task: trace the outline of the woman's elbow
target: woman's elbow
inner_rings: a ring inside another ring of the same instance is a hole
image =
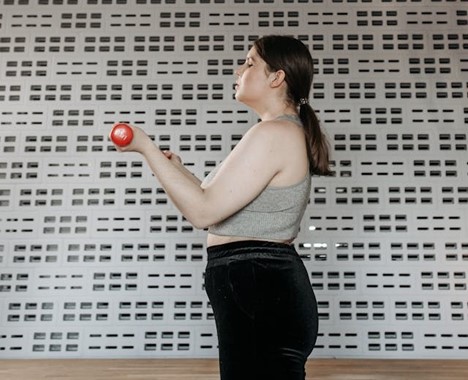
[[[192,226],[197,229],[202,230],[207,229],[211,224],[200,222],[202,221],[194,221],[190,223],[192,224]]]
[[[186,218],[194,228],[202,230],[207,228],[214,224],[214,222],[208,217],[207,216],[200,213],[196,214]]]

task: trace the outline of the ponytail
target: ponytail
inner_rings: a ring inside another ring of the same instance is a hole
[[[329,146],[326,137],[321,130],[320,123],[314,111],[308,102],[301,99],[299,107],[299,116],[303,124],[307,143],[307,151],[310,168],[310,173],[318,175],[329,176],[333,174],[329,167]]]

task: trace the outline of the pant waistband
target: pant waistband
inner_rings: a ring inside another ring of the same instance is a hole
[[[207,247],[208,261],[210,261],[218,259],[231,257],[242,254],[273,254],[298,256],[294,246],[286,243],[281,243],[268,241],[247,240],[243,241],[238,241]]]

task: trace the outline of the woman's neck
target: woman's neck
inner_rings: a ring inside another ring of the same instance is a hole
[[[293,115],[297,116],[297,110],[291,107],[284,107],[286,108],[273,110],[259,114],[261,120],[263,121],[267,121],[276,119],[281,116],[286,115]]]

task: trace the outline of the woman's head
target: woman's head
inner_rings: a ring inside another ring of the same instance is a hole
[[[262,59],[266,63],[266,67],[269,73],[272,73],[280,71],[284,72],[284,79],[287,85],[286,96],[286,101],[291,105],[297,106],[306,99],[308,99],[312,84],[314,67],[311,55],[307,47],[300,41],[292,37],[277,35],[271,35],[260,38],[254,42],[254,47],[256,52]]]

